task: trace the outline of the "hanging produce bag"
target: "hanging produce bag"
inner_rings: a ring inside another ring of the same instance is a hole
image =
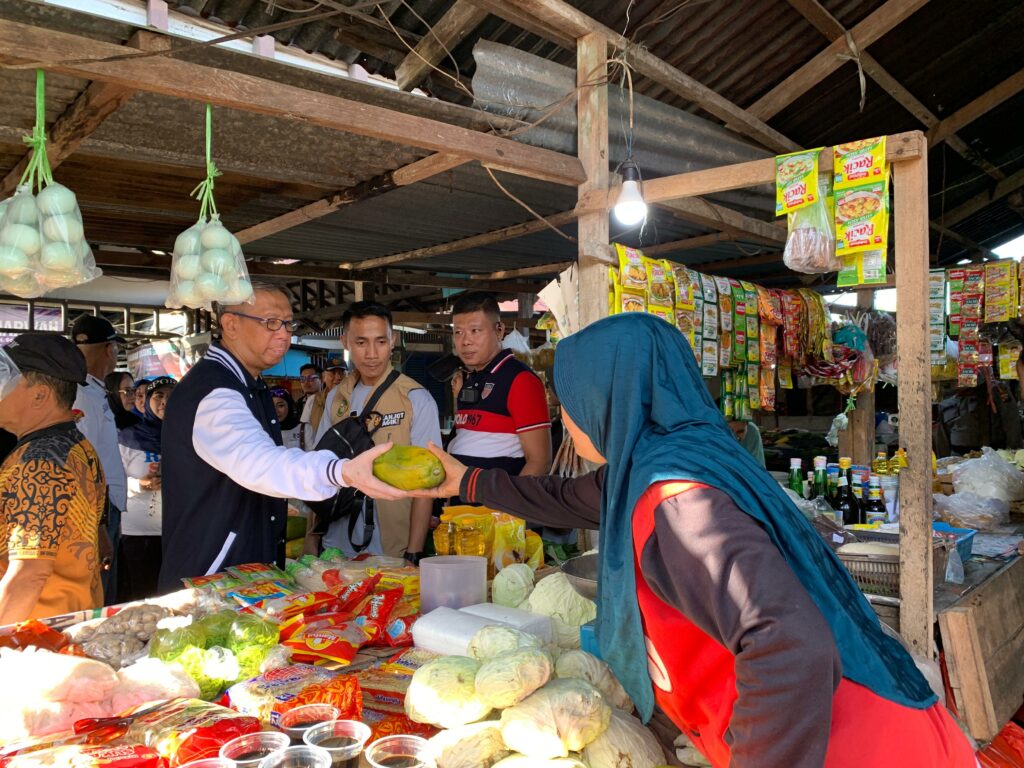
[[[818,159],[821,150],[801,154],[800,175],[791,180],[793,159],[788,155],[776,159],[777,214],[787,213],[788,233],[784,251],[784,263],[791,270],[808,274],[816,274],[838,271],[842,265],[836,257],[836,243],[833,225],[832,174],[819,172]],[[794,187],[800,194],[793,193]],[[807,157],[813,157],[812,163]]]
[[[206,158],[207,176],[191,194],[200,201],[200,215],[197,223],[182,232],[175,241],[172,260],[170,292],[165,303],[170,308],[212,309],[214,303],[233,305],[253,302],[253,292],[240,243],[234,235],[221,223],[214,199],[215,178],[220,174],[211,158],[211,106],[206,106]]]
[[[54,182],[46,151],[45,112],[45,77],[42,70],[37,70],[36,123],[31,136],[24,139],[31,148],[31,157],[14,196],[0,205],[0,289],[23,298],[34,298],[53,290],[82,284],[101,276],[90,247],[85,240],[83,222],[75,194],[65,186]]]

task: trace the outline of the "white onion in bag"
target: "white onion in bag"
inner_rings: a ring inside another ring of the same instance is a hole
[[[202,269],[200,256],[191,253],[179,256],[175,266],[175,273],[179,279],[188,281],[193,280],[201,273]]]
[[[40,251],[41,243],[39,233],[35,228],[29,225],[8,223],[0,232],[0,244],[13,246],[19,248],[29,257],[33,257]]]
[[[230,254],[226,249],[216,248],[203,251],[201,258],[202,266],[205,271],[219,276],[223,276],[234,272],[236,262],[235,257]]]
[[[42,231],[47,240],[51,242],[63,242],[75,244],[81,241],[84,236],[83,224],[72,215],[59,215],[46,218],[43,222]]]
[[[24,192],[20,190],[10,201],[5,215],[7,223],[34,225],[38,223],[39,216],[35,201],[33,197],[26,187]]]
[[[53,183],[44,188],[36,197],[36,205],[42,214],[50,216],[64,214],[70,214],[76,209],[77,203],[75,194],[68,188],[58,183]]]
[[[225,304],[239,304],[248,301],[253,295],[252,287],[249,281],[244,279],[240,279],[230,285],[227,292],[222,299]]]
[[[207,300],[214,300],[226,293],[228,289],[227,283],[220,275],[207,272],[204,272],[198,276],[194,282],[197,294]]]
[[[65,242],[50,242],[43,247],[40,258],[40,264],[44,270],[61,271],[67,271],[78,266],[79,262],[78,255],[75,250]]]
[[[40,295],[42,291],[38,285],[34,274],[30,272],[26,272],[19,277],[13,278],[0,278],[0,286],[7,292],[23,298],[32,298]]]
[[[203,229],[200,240],[203,250],[223,249],[225,250],[230,247],[232,235],[223,225],[216,221],[212,221]]]
[[[176,288],[175,293],[179,301],[188,306],[194,306],[200,304],[203,300],[196,289],[195,283],[190,280],[185,280],[178,283]]]
[[[200,233],[201,227],[197,224],[180,233],[176,239],[173,251],[175,255],[179,255],[191,254],[198,255],[200,251]]]
[[[24,273],[28,267],[28,258],[24,251],[14,246],[6,245],[0,245],[0,275],[7,277],[17,277]]]

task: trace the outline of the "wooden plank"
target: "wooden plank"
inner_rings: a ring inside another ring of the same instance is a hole
[[[822,51],[749,107],[748,112],[757,119],[768,120],[849,61],[841,57],[851,55],[844,35],[837,39]],[[850,30],[858,50],[863,51],[870,45],[926,4],[928,0],[889,0]]]
[[[61,32],[4,20],[0,22],[0,59],[7,62],[40,62],[45,68],[70,75],[117,84],[131,88],[285,118],[434,151],[451,152],[481,161],[498,163],[521,174],[566,185],[577,185],[584,175],[576,158],[454,125],[239,73],[162,57],[111,62],[89,61],[123,53],[123,47]]]
[[[242,244],[255,241],[330,214],[345,206],[424,179],[451,169],[466,162],[465,158],[447,153],[436,153],[405,166],[296,209],[236,232],[236,236]]]
[[[487,11],[477,7],[466,0],[456,0],[429,32],[402,61],[395,70],[395,78],[401,91],[407,91],[419,85],[435,66],[441,62],[462,40],[479,26],[490,15]]]
[[[695,79],[683,73],[652,54],[641,46],[635,46],[620,34],[573,7],[563,0],[505,0],[493,12],[506,19],[504,8],[513,8],[537,18],[546,26],[555,28],[579,38],[591,34],[601,35],[610,48],[625,53],[631,66],[636,73],[648,78],[687,100],[695,103],[707,112],[734,125],[735,129],[774,151],[785,152],[798,150],[799,145]]]
[[[857,394],[856,407],[849,415],[849,424],[847,429],[839,433],[839,442],[840,453],[853,459],[854,464],[870,466],[870,462],[874,457],[875,429],[875,395],[873,390]],[[873,308],[874,290],[866,290],[857,293],[857,309],[863,311]]]
[[[579,89],[577,103],[578,134],[577,138],[578,156],[586,174],[586,180],[577,188],[580,197],[592,192],[607,192],[610,177],[609,166],[608,89],[606,84],[584,85],[606,79],[608,42],[607,36],[599,32],[591,32],[580,37],[577,42],[576,78]],[[578,223],[578,245],[577,300],[579,327],[582,328],[608,315],[608,265],[611,260],[609,233],[609,220],[607,211],[597,211],[580,216]]]
[[[939,219],[940,223],[946,226],[953,226],[980,211],[989,205],[1004,198],[1024,186],[1024,168],[996,184],[994,189],[979,194],[952,210],[947,212]]]
[[[373,269],[407,261],[422,259],[480,247],[546,230],[549,226],[536,218],[529,221],[445,243],[352,263],[348,267],[355,269]],[[557,227],[574,221],[577,217],[575,211],[565,211],[546,217],[548,223]]]
[[[542,276],[556,275],[576,262],[573,261],[560,262],[516,269],[496,271],[488,274],[479,276],[482,279],[492,280],[518,278],[532,276]]]
[[[1024,560],[1018,559],[1003,567],[957,604],[939,613],[938,618],[952,687],[959,711],[972,736],[980,740],[991,740],[1011,718],[1024,700],[1024,664],[1019,663],[1024,656]]]
[[[550,41],[554,43],[568,51],[576,51],[576,37],[569,34],[556,24],[549,24],[545,23],[529,10],[521,10],[502,0],[469,0],[475,5],[542,39]]]
[[[1024,90],[1024,68],[943,120],[927,132],[929,146],[936,144],[982,116],[989,111]]]
[[[774,184],[775,174],[775,158],[766,158],[758,160],[661,177],[645,181],[643,185],[643,195],[648,204],[688,197],[746,188],[763,184]],[[926,149],[923,134],[919,131],[912,131],[887,136],[887,160],[891,163],[898,163],[922,156]],[[619,189],[614,188],[605,192],[598,190],[587,193],[579,200],[576,210],[580,213],[598,209],[608,210],[613,207]],[[825,148],[822,153],[827,157],[833,149]]]
[[[644,254],[648,256],[655,256],[703,247],[721,242],[734,240],[732,235],[722,232],[715,232],[709,234],[643,247]]]
[[[914,653],[931,659],[933,648],[933,585],[931,539],[932,512],[930,447],[931,443],[931,402],[928,313],[928,280],[929,258],[927,166],[925,151],[918,158],[894,165],[895,265],[896,287],[899,298],[899,333],[896,340],[899,365],[898,403],[900,416],[900,444],[908,453],[908,465],[900,474],[900,561],[901,633]]]

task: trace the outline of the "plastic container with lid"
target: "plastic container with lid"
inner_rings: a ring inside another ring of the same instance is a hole
[[[420,577],[421,613],[426,614],[438,607],[446,607],[456,609],[485,602],[487,598],[487,561],[486,557],[470,556],[437,556],[420,560]]]

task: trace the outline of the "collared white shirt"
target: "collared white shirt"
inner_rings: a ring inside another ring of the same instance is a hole
[[[103,382],[89,373],[86,384],[78,386],[76,399],[73,408],[85,414],[77,423],[78,429],[86,437],[96,450],[106,479],[110,501],[119,510],[124,511],[127,504],[127,490],[126,475],[120,452],[115,418],[107,400],[107,392]]]

